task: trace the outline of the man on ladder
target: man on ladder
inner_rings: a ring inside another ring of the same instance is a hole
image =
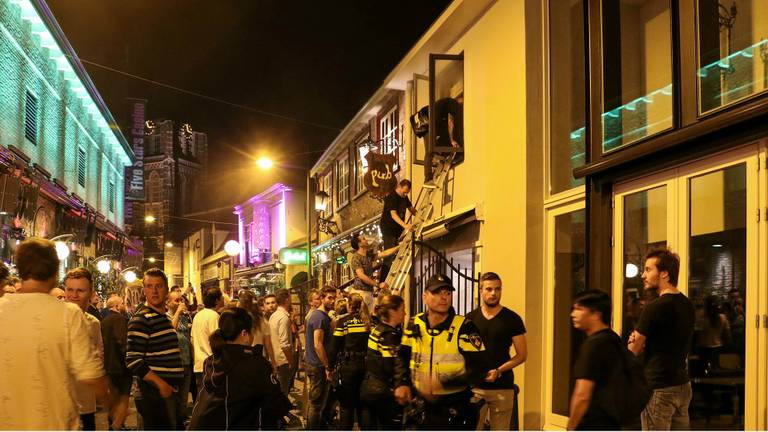
[[[407,209],[413,217],[417,214],[408,196],[411,190],[411,181],[407,179],[402,179],[398,184],[394,191],[387,195],[384,201],[384,206],[380,222],[380,228],[383,239],[383,249],[389,249],[398,245],[400,237],[404,231],[411,231],[412,225],[405,222],[405,214]],[[386,278],[392,263],[392,259],[388,258],[383,261],[380,271],[379,278],[383,282]]]

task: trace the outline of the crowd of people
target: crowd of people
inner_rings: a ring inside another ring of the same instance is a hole
[[[13,330],[0,333],[0,429],[95,429],[95,413],[99,404],[108,410],[109,430],[124,430],[131,395],[139,415],[141,430],[217,429],[281,429],[293,404],[290,397],[302,350],[297,321],[289,290],[282,289],[261,299],[244,289],[232,301],[218,288],[204,289],[200,308],[192,288],[169,287],[167,276],[156,267],[143,274],[143,301],[130,316],[120,295],[109,295],[101,312],[93,306],[93,278],[85,267],[68,271],[59,285],[59,262],[53,243],[44,239],[28,239],[17,248],[16,261],[21,287],[0,299],[0,328]],[[369,299],[354,287],[345,291],[329,286],[308,293],[310,309],[304,319],[305,345],[303,366],[309,381],[307,429],[374,430],[508,430],[516,427],[513,414],[519,390],[512,371],[527,360],[526,328],[519,314],[501,305],[502,281],[497,273],[487,272],[480,277],[480,306],[463,317],[452,309],[453,282],[445,275],[435,274],[424,283],[423,300],[426,310],[407,319],[404,298],[381,291],[369,309]],[[576,361],[568,427],[572,429],[618,429],[627,424],[628,416],[636,416],[642,429],[687,429],[691,388],[686,364],[697,315],[692,302],[676,288],[680,258],[665,248],[648,254],[642,278],[646,289],[657,292],[657,298],[646,304],[627,342],[611,330],[611,299],[605,291],[589,290],[575,296],[571,316],[574,327],[587,335]],[[728,320],[722,315],[704,315],[713,327],[724,328]],[[639,355],[643,355],[640,377],[628,382]],[[357,248],[365,247],[364,238],[355,236]]]

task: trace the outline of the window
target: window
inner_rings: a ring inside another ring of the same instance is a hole
[[[108,206],[109,212],[114,213],[115,209],[115,204],[116,198],[115,194],[116,190],[115,189],[115,185],[114,181],[110,181],[108,185]]]
[[[149,175],[148,180],[146,184],[146,196],[147,202],[158,202],[162,201],[162,180],[160,176],[157,171],[152,171]]]
[[[429,82],[430,88],[429,123],[427,135],[427,152],[425,168],[425,174],[428,179],[432,178],[432,156],[437,153],[445,155],[454,154],[453,165],[461,163],[464,158],[463,112],[464,94],[464,78],[463,53],[458,55],[438,54],[430,54],[430,73]]]
[[[394,106],[380,121],[379,136],[381,141],[380,148],[380,153],[385,154],[393,154],[398,148],[398,129],[397,106]]]
[[[345,205],[349,202],[350,194],[349,160],[348,156],[343,157],[343,158],[337,161],[336,165],[337,187],[337,209]]]
[[[25,138],[33,144],[37,145],[38,119],[38,100],[31,92],[27,91],[26,93],[25,114]]]
[[[85,187],[86,183],[86,171],[87,167],[86,152],[82,147],[78,147],[77,160],[77,182],[81,187]]]
[[[584,0],[563,2],[559,0],[550,0],[550,18],[549,22],[550,40],[549,52],[550,72],[550,99],[549,116],[550,120],[549,153],[549,194],[556,194],[584,184],[584,179],[575,179],[571,171],[585,163],[586,125],[585,32]]]
[[[365,157],[369,151],[368,142],[371,138],[367,135],[357,142],[355,152],[355,180],[356,194],[361,194],[365,189],[364,178],[367,168],[367,161]]]
[[[579,209],[568,211],[560,211],[549,219],[549,234],[551,249],[549,277],[553,292],[552,321],[549,337],[552,337],[552,341],[549,360],[552,366],[550,371],[551,381],[551,413],[567,417],[569,413],[569,402],[573,384],[571,374],[578,350],[584,338],[583,334],[572,327],[570,315],[574,297],[580,292],[585,290],[585,212],[582,204],[578,204]]]
[[[607,152],[666,130],[673,126],[673,108],[671,10],[669,0],[602,0],[603,88],[603,151]]]
[[[327,210],[320,212],[320,217],[325,218],[333,214],[333,176],[331,171],[322,178],[322,186],[321,190],[327,193],[330,201],[327,206]]]
[[[768,87],[768,11],[765,0],[741,0],[737,2],[712,0],[699,0],[697,4],[697,21],[699,105],[699,113],[705,113],[763,91]]]

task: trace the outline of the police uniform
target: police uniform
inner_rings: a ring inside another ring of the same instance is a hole
[[[427,430],[475,430],[479,407],[474,406],[470,386],[482,383],[488,369],[483,342],[478,330],[472,322],[457,314],[451,306],[444,321],[431,328],[428,320],[429,312],[419,314],[412,318],[403,333],[402,344],[398,353],[396,364],[396,377],[398,386],[407,385],[412,386],[418,396],[423,396],[431,400],[416,399],[417,406],[423,404],[423,409],[406,409],[406,426]],[[426,282],[426,289],[435,294],[444,289],[454,290],[449,279],[443,275],[435,275]],[[442,388],[430,391],[426,386],[432,378],[438,378]]]
[[[335,381],[338,386],[336,390],[340,406],[340,419],[339,430],[352,430],[356,413],[362,422],[362,405],[359,397],[361,385],[365,375],[365,360],[369,335],[369,328],[358,313],[341,316],[336,325],[333,335],[330,357],[331,363],[336,365]]]
[[[361,425],[361,430],[401,430],[402,408],[395,400],[393,393],[395,378],[395,360],[402,338],[402,330],[381,322],[372,331],[368,339],[366,363],[366,375],[362,385],[360,397],[364,407],[363,421]]]

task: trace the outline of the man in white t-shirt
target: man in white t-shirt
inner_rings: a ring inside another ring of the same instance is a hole
[[[0,300],[0,343],[0,430],[16,430],[25,429],[48,430],[78,429],[80,422],[76,400],[76,383],[89,384],[98,398],[107,396],[107,385],[104,370],[89,339],[88,326],[82,310],[73,304],[60,302],[47,293],[56,285],[59,263],[54,244],[48,240],[34,238],[21,243],[16,252],[16,262],[22,284],[18,293],[6,295]]]
[[[272,347],[274,352],[275,362],[281,389],[286,396],[289,396],[292,372],[291,367],[293,363],[293,335],[291,329],[291,317],[288,311],[291,305],[290,292],[286,289],[281,289],[276,292],[275,299],[276,297],[277,307],[274,313],[269,317],[269,323]]]
[[[100,321],[91,314],[86,312],[89,306],[93,295],[92,278],[90,271],[84,268],[76,268],[68,272],[64,279],[64,284],[67,301],[76,305],[83,311],[88,327],[88,334],[87,339],[93,348],[95,357],[103,364],[103,343],[101,333]],[[92,388],[85,384],[77,383],[77,401],[83,430],[95,430],[96,397]]]
[[[219,314],[217,310],[224,306],[222,291],[217,287],[206,289],[203,295],[203,301],[205,308],[197,313],[192,322],[191,336],[194,354],[194,365],[193,370],[198,390],[202,388],[203,365],[205,360],[212,354],[209,340],[210,336],[218,327]]]

